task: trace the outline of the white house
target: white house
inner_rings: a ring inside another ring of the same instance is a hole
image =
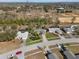
[[[72,25],[71,27],[65,28],[63,29],[68,33],[72,33],[76,30],[74,29],[78,27],[77,25]]]
[[[55,33],[55,35],[57,31],[58,33],[61,34],[62,34],[62,30],[61,32],[60,28],[50,28],[48,29],[50,33]]]
[[[75,31],[76,28],[78,28],[78,25],[72,25],[71,27],[72,31]]]
[[[26,40],[28,37],[29,32],[25,31],[25,32],[18,31],[17,34],[16,39],[19,39]]]
[[[70,34],[68,33],[72,33],[72,29],[70,28],[64,28],[65,32],[66,30],[66,33]]]

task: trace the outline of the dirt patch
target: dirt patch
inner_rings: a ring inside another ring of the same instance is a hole
[[[16,49],[20,47],[20,41],[18,40],[11,40],[13,41],[4,42],[0,42],[0,54],[11,51],[12,50]]]

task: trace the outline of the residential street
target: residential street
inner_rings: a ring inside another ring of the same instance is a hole
[[[15,50],[11,51],[7,53],[5,53],[1,55],[0,54],[0,59],[5,59],[9,57],[7,56],[11,56],[9,55],[13,54],[15,55],[15,52],[20,51],[20,50],[24,53],[28,51],[35,50],[33,49],[38,49],[37,46],[42,46],[43,44],[44,43],[40,43],[36,44],[28,46],[24,46]],[[74,43],[72,42],[77,43],[79,43],[79,38],[74,38],[70,39],[61,39],[50,41],[47,42],[46,45],[54,45],[62,43]]]

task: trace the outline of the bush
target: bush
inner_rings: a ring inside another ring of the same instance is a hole
[[[16,31],[12,31],[8,32],[0,33],[0,42],[9,41],[10,41],[15,38],[16,34]]]
[[[40,37],[37,32],[32,32],[30,37],[28,37],[32,40],[36,40],[40,39]]]
[[[29,45],[41,42],[43,41],[41,39],[37,32],[32,31],[30,36],[26,41],[26,45]]]

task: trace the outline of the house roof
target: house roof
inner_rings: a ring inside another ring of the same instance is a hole
[[[28,38],[28,34],[30,34],[26,31],[24,32],[18,31],[17,34],[17,38],[22,38],[20,39],[26,40]]]

